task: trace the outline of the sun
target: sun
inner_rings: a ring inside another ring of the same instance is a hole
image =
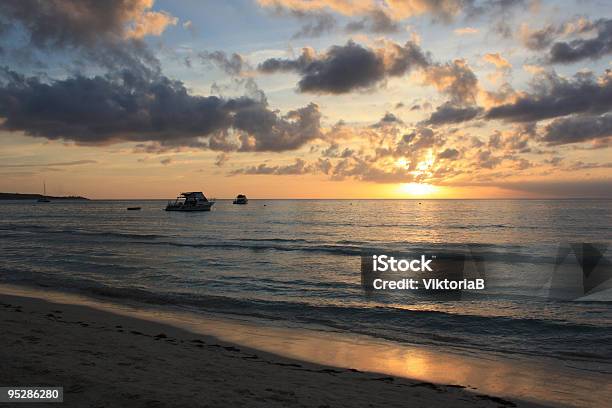
[[[435,192],[436,188],[432,185],[423,183],[404,183],[400,185],[400,190],[405,193],[416,196],[426,196],[431,194]]]

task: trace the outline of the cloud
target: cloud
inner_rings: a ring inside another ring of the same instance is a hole
[[[0,168],[16,168],[39,167],[56,167],[75,166],[99,163],[95,160],[76,160],[78,161],[62,162],[43,163],[23,164],[0,164]]]
[[[518,37],[526,48],[533,50],[541,50],[547,48],[561,37],[567,37],[581,35],[590,33],[595,29],[597,24],[583,17],[578,17],[573,19],[568,20],[557,25],[549,24],[539,29],[532,29],[526,24],[522,24],[518,31]]]
[[[493,65],[498,69],[503,70],[507,70],[512,68],[512,65],[503,57],[498,53],[487,53],[483,58],[483,60]]]
[[[201,61],[206,64],[213,64],[229,75],[234,76],[240,76],[244,70],[250,69],[250,67],[243,57],[239,54],[233,53],[230,55],[223,51],[218,50],[216,51],[202,51],[197,54]]]
[[[478,83],[478,79],[465,60],[461,59],[457,59],[451,62],[434,64],[429,66],[424,72],[424,82],[435,87],[441,92],[448,94],[453,102],[458,105],[465,104],[474,104],[479,90]]]
[[[217,154],[214,165],[218,167],[223,167],[225,163],[227,163],[228,162],[230,157],[228,153],[224,152]]]
[[[496,130],[494,132],[489,138],[488,147],[498,152],[502,152],[507,155],[513,155],[516,153],[527,153],[531,151],[529,144],[530,140],[535,137],[535,127],[531,125],[525,126],[517,126],[513,129],[504,131]]]
[[[149,35],[153,35],[158,36],[162,34],[169,25],[176,25],[178,19],[165,12],[144,11],[144,12],[138,14],[128,25],[125,35],[128,38],[135,38],[139,39]]]
[[[608,71],[598,79],[592,73],[579,73],[570,79],[560,77],[553,73],[540,74],[535,77],[532,93],[526,93],[516,97],[514,102],[503,104],[492,108],[484,115],[489,119],[499,119],[511,122],[530,122],[578,113],[598,114],[608,112],[612,107],[612,72]]]
[[[608,113],[600,116],[581,115],[555,120],[546,126],[543,140],[551,145],[558,145],[575,143],[612,137],[612,114]]]
[[[296,175],[307,174],[313,170],[312,166],[307,165],[303,159],[297,158],[293,164],[281,166],[268,166],[267,164],[263,163],[259,165],[238,169],[230,173],[230,175]]]
[[[110,0],[106,1],[88,0],[55,0],[51,1],[21,0],[3,0],[0,4],[0,20],[11,25],[20,24],[28,33],[32,44],[41,48],[51,47],[84,46],[90,47],[98,45],[102,41],[132,38],[140,39],[148,35],[160,35],[168,26],[176,24],[178,19],[163,11],[151,11],[154,0]]]
[[[243,109],[236,111],[233,120],[233,127],[241,132],[241,151],[277,151],[294,150],[313,140],[322,137],[320,126],[321,114],[317,105],[312,103],[304,107],[289,112],[282,117],[260,104],[256,105],[256,109]]]
[[[80,70],[89,65],[97,64],[99,68],[115,69],[126,68],[161,73],[160,63],[142,38],[151,35],[160,35],[168,26],[176,24],[178,20],[164,11],[152,11],[153,0],[111,0],[107,1],[85,0],[60,0],[48,1],[26,0],[9,0],[0,2],[0,25],[6,24],[9,28],[0,33],[0,37],[4,37],[9,45],[7,62],[16,66],[22,66],[26,63],[34,66],[42,64],[47,58],[38,52],[56,55],[60,50],[72,59],[73,71]]]
[[[490,150],[484,150],[479,152],[476,156],[477,160],[476,164],[481,168],[488,169],[492,169],[498,166],[502,162],[503,158],[498,156],[494,156]]]
[[[307,21],[301,27],[299,31],[293,34],[292,39],[306,37],[318,37],[335,29],[337,24],[336,20],[332,14],[325,12],[317,12],[307,13],[300,11],[292,11],[291,14],[301,20]]]
[[[439,91],[449,95],[455,104],[474,104],[479,91],[478,79],[465,60],[459,59],[444,63],[433,63],[429,53],[423,51],[415,41],[409,41],[402,45],[389,41],[383,41],[383,46],[378,48],[366,47],[349,40],[346,45],[340,46],[336,45],[331,47],[324,53],[319,54],[311,48],[304,48],[299,56],[293,59],[270,58],[259,64],[258,71],[267,74],[279,72],[297,72],[300,76],[298,83],[298,91],[303,93],[336,94],[370,90],[392,77],[399,77],[417,69],[421,71],[424,83],[436,87]]]
[[[392,18],[398,21],[411,17],[427,14],[431,16],[434,21],[449,23],[462,14],[466,17],[476,17],[485,14],[502,14],[514,7],[525,4],[526,0],[485,0],[478,3],[472,0],[389,0],[382,2],[375,0],[357,0],[353,1],[339,0],[257,0],[261,6],[271,8],[275,10],[289,10],[310,13],[323,10],[329,10],[342,15],[349,16],[365,15],[375,10],[383,11]]]
[[[390,125],[395,125],[399,124],[402,125],[403,121],[391,112],[387,112],[378,122],[371,126],[374,128],[378,128]]]
[[[22,131],[31,136],[74,141],[80,144],[106,144],[120,142],[156,142],[163,146],[186,146],[226,151],[230,150],[253,151],[276,151],[293,150],[320,136],[320,113],[317,105],[311,104],[283,115],[269,109],[265,103],[246,97],[227,99],[214,96],[203,97],[189,94],[182,82],[170,79],[162,75],[151,77],[125,70],[91,78],[76,76],[60,80],[46,81],[4,70],[0,80],[0,118],[4,118],[0,128],[11,131]]]
[[[387,33],[395,33],[400,31],[400,26],[391,16],[381,9],[374,9],[365,14],[367,15],[360,20],[351,22],[346,25],[345,31],[349,32],[366,31],[379,34]]]
[[[558,197],[576,197],[585,198],[589,197],[596,198],[612,198],[612,179],[585,179],[587,180],[549,181],[531,181],[525,180],[518,182],[503,182],[493,183],[498,187],[511,190],[535,194],[539,196]]]
[[[430,117],[425,123],[429,125],[437,126],[441,125],[458,123],[471,120],[477,117],[483,110],[482,108],[475,106],[457,106],[450,102],[446,102],[438,107],[435,112],[432,113]]]
[[[532,50],[540,50],[549,49],[545,60],[549,63],[569,64],[587,59],[596,60],[612,53],[612,19],[603,18],[593,21],[581,17],[555,25],[550,24],[540,29],[532,30],[524,23],[519,30],[519,38],[526,47]],[[561,38],[571,38],[562,41]],[[585,38],[586,33],[591,35]]]
[[[395,168],[389,169],[378,167],[375,162],[361,157],[352,157],[354,158],[340,160],[329,172],[330,176],[333,180],[339,181],[348,178],[353,178],[361,181],[381,183],[389,183],[410,182],[414,181],[415,177],[408,169],[402,168]]]
[[[455,160],[460,157],[460,152],[456,149],[452,148],[448,148],[446,149],[440,153],[436,156],[440,159],[449,160]]]
[[[374,0],[359,0],[355,1],[333,0],[258,0],[259,4],[264,7],[269,7],[277,10],[281,9],[305,12],[313,12],[327,9],[340,14],[348,16],[363,15],[372,12],[372,10],[380,10],[379,4]],[[450,20],[461,11],[463,0],[447,0],[443,1],[435,0],[418,0],[404,1],[390,0],[386,2],[386,11],[394,18],[398,20],[425,13],[429,13],[445,21]]]
[[[453,31],[455,34],[460,36],[477,34],[479,31],[478,29],[471,27],[465,27],[463,28],[458,28]]]
[[[377,85],[387,78],[400,76],[405,74],[416,67],[423,67],[429,64],[429,58],[414,41],[408,41],[404,46],[391,42],[385,42],[384,48],[367,48],[349,40],[345,46],[333,46],[323,54],[316,54],[311,48],[305,48],[297,59],[269,59],[260,64],[258,70],[264,73],[270,73],[288,71],[298,72],[301,76],[298,86],[299,92],[340,94],[358,90],[367,90]]]
[[[586,163],[581,161],[577,161],[573,163],[568,167],[568,170],[573,171],[582,170],[586,170],[602,168],[609,169],[607,168],[612,168],[612,162],[602,163],[596,163],[590,162]]]
[[[527,24],[521,24],[519,31],[519,38],[525,47],[532,50],[541,50],[547,48],[554,40],[558,33],[558,29],[551,25],[545,27],[537,30],[531,30]]]
[[[612,53],[612,20],[606,19],[599,19],[593,25],[597,35],[593,38],[583,39],[581,38],[572,40],[568,42],[557,42],[553,44],[550,50],[550,62],[555,63],[561,63],[565,64],[572,63],[586,59],[596,60]]]

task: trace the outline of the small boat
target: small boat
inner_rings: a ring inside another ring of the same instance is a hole
[[[48,203],[52,202],[46,197],[46,182],[43,182],[43,190],[44,188],[43,196],[38,199],[37,202],[42,203]]]
[[[141,210],[141,207],[127,207],[127,210],[130,211],[134,211]]]
[[[212,206],[214,205],[214,201],[210,201],[206,198],[202,192],[186,192],[180,194],[174,202],[168,202],[168,203],[165,209],[167,211],[182,211],[186,212],[199,211],[210,211]]]
[[[242,194],[239,194],[233,202],[233,204],[247,204],[248,202],[248,200],[246,196]]]

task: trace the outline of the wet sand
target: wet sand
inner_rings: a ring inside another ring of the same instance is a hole
[[[56,406],[77,407],[274,407],[449,407],[529,407],[541,405],[476,393],[459,384],[444,385],[360,371],[355,369],[331,367],[284,358],[273,354],[246,348],[164,324],[117,314],[80,305],[55,303],[29,297],[0,294],[0,317],[2,332],[0,339],[0,385],[9,386],[43,385],[64,387],[64,403]]]

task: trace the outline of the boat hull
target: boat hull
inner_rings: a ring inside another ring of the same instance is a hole
[[[210,211],[214,203],[207,203],[209,204],[205,204],[194,206],[168,206],[164,209],[167,211],[190,212]]]

